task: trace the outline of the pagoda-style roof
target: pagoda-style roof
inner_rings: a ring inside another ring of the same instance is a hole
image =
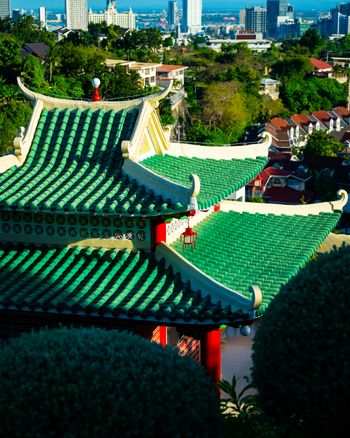
[[[281,286],[289,281],[310,259],[330,232],[336,226],[341,214],[338,210],[333,212],[330,205],[329,212],[318,212],[311,209],[308,214],[308,206],[297,206],[294,215],[291,207],[284,207],[289,210],[289,214],[273,214],[268,212],[269,205],[262,204],[263,208],[253,204],[251,209],[261,210],[261,212],[244,212],[234,211],[235,207],[240,204],[244,210],[244,203],[233,203],[232,211],[220,211],[209,216],[197,225],[194,230],[199,233],[195,251],[188,250],[182,250],[182,242],[176,241],[172,246],[173,250],[205,274],[230,289],[246,296],[251,295],[248,291],[252,284],[260,288],[262,295],[262,303],[258,310],[258,314],[264,313],[270,302],[279,292]]]
[[[255,144],[236,146],[213,147],[170,143],[164,133],[154,108],[165,92],[134,102],[98,102],[72,101],[45,96],[28,90],[19,80],[20,89],[35,104],[28,129],[21,128],[15,140],[15,154],[0,158],[0,204],[0,209],[41,213],[111,215],[124,216],[152,216],[178,213],[200,208],[207,209],[238,190],[262,170],[267,161],[267,151],[271,141],[267,134]]]
[[[209,158],[202,159],[197,157],[190,158],[181,156],[177,157],[169,155],[155,155],[142,161],[142,165],[150,169],[157,174],[177,183],[190,187],[188,176],[192,173],[198,176],[200,180],[200,190],[197,199],[199,209],[206,209],[237,191],[246,184],[253,178],[263,169],[267,162],[267,157],[263,157],[240,159],[221,160]]]
[[[212,296],[191,289],[180,280],[180,276],[173,273],[172,268],[166,268],[163,262],[156,261],[153,255],[141,251],[113,250],[73,247],[56,247],[28,245],[14,245],[9,243],[0,245],[0,310],[9,310],[69,314],[102,317],[113,317],[162,323],[211,325],[239,323],[248,317],[247,312],[228,306],[224,306]]]
[[[43,108],[27,158],[21,167],[14,166],[0,176],[0,208],[40,212],[92,214],[132,215],[139,216],[149,214],[169,213],[186,209],[181,205],[175,205],[169,200],[165,201],[129,179],[127,175],[122,174],[123,160],[120,147],[122,141],[131,137],[139,111],[137,107],[118,111],[101,109],[96,111],[67,108],[63,110],[49,110]]]

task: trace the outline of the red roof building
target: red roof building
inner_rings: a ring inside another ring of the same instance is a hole
[[[300,204],[302,199],[303,202],[309,202],[312,198],[312,192],[305,189],[305,184],[311,177],[305,172],[299,172],[273,167],[272,166],[266,168],[249,183],[247,187],[247,197],[262,196],[266,202],[289,204]]]
[[[329,77],[332,76],[333,72],[333,67],[329,64],[323,61],[316,58],[311,57],[309,59],[312,64],[314,68],[314,74],[317,76],[325,76]]]

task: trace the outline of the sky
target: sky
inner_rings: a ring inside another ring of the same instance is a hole
[[[217,0],[203,0],[203,8],[228,9],[242,9],[246,6],[257,6],[266,5],[266,0],[227,0],[223,1]],[[64,0],[11,0],[11,9],[21,8],[29,10],[37,8],[40,6],[46,6],[47,9],[63,9],[65,4]],[[289,2],[297,9],[317,9],[328,10],[336,6],[339,1],[333,0],[290,0]],[[121,10],[129,8],[129,6],[136,10],[140,10],[145,9],[145,0],[116,0],[117,8]],[[167,9],[168,0],[152,0],[146,2],[148,10],[153,7],[158,9],[160,8]],[[103,9],[106,3],[106,0],[88,0],[88,5],[94,9]],[[182,5],[182,0],[178,0],[179,4]]]

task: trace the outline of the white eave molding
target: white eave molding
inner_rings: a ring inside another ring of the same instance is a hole
[[[188,261],[164,241],[157,245],[155,256],[157,260],[165,260],[166,267],[171,266],[175,273],[179,273],[183,282],[189,282],[192,290],[198,290],[202,293],[203,297],[210,295],[213,303],[221,302],[223,306],[231,306],[232,311],[242,311],[249,314],[260,306],[262,302],[262,294],[258,285],[251,285],[249,291],[253,294],[250,299],[240,293],[225,286],[213,279]]]
[[[102,109],[106,111],[113,109],[113,110],[118,111],[138,106],[147,101],[151,104],[154,108],[158,106],[160,100],[164,98],[171,91],[172,80],[168,87],[152,95],[141,97],[136,99],[120,101],[103,101],[103,100],[95,102],[90,100],[76,100],[56,98],[32,91],[25,86],[19,77],[17,77],[17,82],[21,91],[33,104],[38,100],[42,100],[44,108],[51,109],[56,108],[61,109],[72,108],[70,109],[80,108],[83,110],[87,109],[96,110]]]
[[[195,157],[205,159],[207,158],[220,160],[243,159],[250,158],[254,159],[258,157],[267,156],[269,148],[272,142],[272,138],[271,134],[265,131],[262,135],[262,140],[254,144],[225,146],[214,146],[196,145],[188,143],[171,143],[167,154],[179,157],[181,156],[189,158]]]
[[[135,180],[139,186],[144,186],[148,191],[152,191],[157,196],[161,196],[165,201],[170,199],[174,203],[180,202],[183,206],[187,206],[187,210],[197,210],[198,208],[197,198],[200,190],[200,179],[196,174],[189,175],[189,181],[192,183],[190,188],[172,181],[157,174],[141,164],[125,157],[122,169],[123,174],[129,177],[130,180]]]
[[[332,213],[343,210],[348,201],[348,193],[344,190],[340,190],[337,192],[339,199],[334,201],[311,204],[299,205],[289,205],[283,204],[243,202],[233,201],[222,201],[220,204],[220,210],[225,212],[234,211],[240,213],[246,212],[253,214],[263,214],[286,215],[290,216],[299,215],[304,216],[313,215],[317,215],[321,213]]]

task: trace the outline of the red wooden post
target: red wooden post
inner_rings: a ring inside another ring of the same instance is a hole
[[[162,346],[166,346],[167,344],[167,327],[165,326],[159,326],[159,335],[160,343]]]
[[[166,242],[166,223],[164,222],[156,222],[154,226],[154,246],[163,241]]]
[[[201,337],[201,364],[206,368],[214,383],[221,379],[221,336],[219,328],[218,330],[213,330],[209,332],[203,333]]]

